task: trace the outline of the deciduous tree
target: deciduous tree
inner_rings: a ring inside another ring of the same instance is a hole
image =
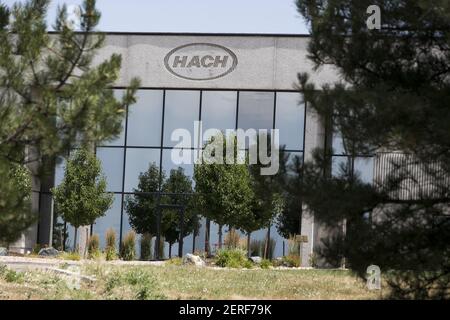
[[[212,144],[214,152],[218,152],[217,159],[222,158],[222,163],[209,163],[205,161],[201,164],[195,165],[194,170],[195,189],[197,193],[196,206],[204,216],[219,224],[219,248],[222,244],[222,226],[227,225],[233,228],[240,228],[241,222],[251,218],[252,213],[251,209],[253,198],[253,191],[251,185],[250,173],[248,167],[244,160],[243,164],[236,163],[227,163],[226,158],[226,148],[227,144],[233,144],[232,150],[234,150],[235,159],[237,159],[237,145],[235,137],[224,138],[220,136],[216,136],[208,144]]]
[[[55,203],[55,209],[67,223],[69,223],[75,228],[74,245],[74,250],[76,250],[77,238],[77,229],[81,226],[92,225],[97,218],[104,216],[107,210],[111,207],[113,200],[113,195],[106,193],[106,180],[102,173],[101,164],[94,154],[84,149],[79,149],[73,155],[67,162],[65,169],[64,177],[60,185],[52,189]]]

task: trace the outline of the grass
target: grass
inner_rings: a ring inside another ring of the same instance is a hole
[[[82,267],[82,273],[96,278],[95,283],[82,283],[79,289],[71,289],[67,284],[64,279],[54,274],[35,271],[23,273],[18,276],[4,276],[10,271],[3,271],[0,275],[0,299],[376,299],[380,298],[380,292],[376,292],[367,290],[364,282],[359,279],[348,271],[338,270],[292,270],[260,269],[224,269],[198,268],[191,266],[168,265],[164,266],[114,266],[97,263],[91,263]]]
[[[65,260],[80,261],[81,259],[81,257],[79,253],[77,252],[64,252],[58,256],[60,257],[58,258]]]

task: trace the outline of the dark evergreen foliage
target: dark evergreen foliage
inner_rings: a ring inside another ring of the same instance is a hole
[[[310,83],[307,75],[299,74],[299,86],[304,92],[308,105],[321,115],[328,127],[342,134],[346,151],[351,161],[336,174],[331,174],[331,145],[317,152],[314,163],[305,164],[303,198],[315,214],[315,218],[331,228],[346,220],[347,232],[327,241],[322,254],[330,263],[339,264],[345,256],[347,265],[363,276],[368,265],[377,263],[386,276],[396,298],[450,298],[450,248],[448,244],[450,240],[450,129],[450,3],[446,0],[434,1],[412,0],[360,0],[297,0],[298,10],[310,25],[312,37],[308,49],[310,58],[317,68],[330,64],[335,66],[342,78],[341,82],[317,88]],[[364,184],[353,168],[353,159],[358,155],[375,155],[376,164],[383,156],[382,152],[397,152],[404,155],[400,160],[393,158],[385,162],[383,174],[378,173],[373,184]],[[368,30],[366,23],[368,6],[376,4],[381,8],[381,30]]]

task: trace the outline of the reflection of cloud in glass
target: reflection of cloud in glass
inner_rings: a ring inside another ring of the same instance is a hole
[[[238,128],[247,129],[251,128],[256,129],[269,129],[273,128],[274,92],[240,92],[239,97],[239,105]]]
[[[102,167],[103,172],[106,178],[107,184],[107,191],[119,192],[122,191],[122,181],[123,159],[123,148],[116,148],[99,147],[97,150],[97,158],[101,161]]]
[[[129,107],[128,116],[127,141],[127,146],[151,146],[153,147],[160,146],[161,142],[162,111],[163,99],[163,90],[139,90],[137,93],[137,103]]]
[[[182,128],[187,130],[191,133],[191,137],[194,137],[194,121],[199,120],[199,107],[200,95],[199,91],[166,90],[164,124],[164,146],[168,147],[172,147],[176,145],[177,141],[171,141],[171,135],[174,130]],[[182,146],[188,148],[193,147],[192,142],[188,145],[184,145]]]
[[[222,131],[228,129],[234,129],[236,125],[236,114],[237,92],[229,91],[204,91],[202,94],[202,113],[201,117],[202,123],[202,130],[204,134],[208,129],[215,128]],[[203,144],[209,140],[210,136],[205,134]]]
[[[372,157],[362,158],[364,157],[357,157],[359,158],[355,158],[354,165],[354,171],[358,173],[361,180],[366,183],[371,183],[373,182],[374,174],[374,158]]]
[[[111,228],[116,232],[116,239],[117,245],[119,240],[120,227],[121,205],[122,196],[119,194],[115,194],[113,199],[114,199],[113,203],[110,209],[106,212],[105,216],[98,218],[93,226],[93,234],[98,234],[100,239],[100,245],[103,249],[105,245],[105,236],[108,229]]]
[[[301,97],[299,93],[295,92],[277,92],[275,127],[280,130],[280,145],[285,145],[287,150],[299,150],[303,149],[303,140],[305,111],[304,104],[299,104]]]

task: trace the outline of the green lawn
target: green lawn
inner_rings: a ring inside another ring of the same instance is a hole
[[[381,297],[380,292],[368,291],[364,282],[353,275],[349,271],[337,270],[333,271],[325,270],[225,269],[197,268],[190,266],[178,266],[174,265],[158,266],[140,266],[136,267],[122,266],[112,266],[94,263],[82,266],[82,274],[92,276],[98,279],[92,283],[82,283],[80,289],[70,289],[65,280],[53,273],[33,271],[24,273],[18,273],[4,269],[0,272],[0,299],[377,299]]]

